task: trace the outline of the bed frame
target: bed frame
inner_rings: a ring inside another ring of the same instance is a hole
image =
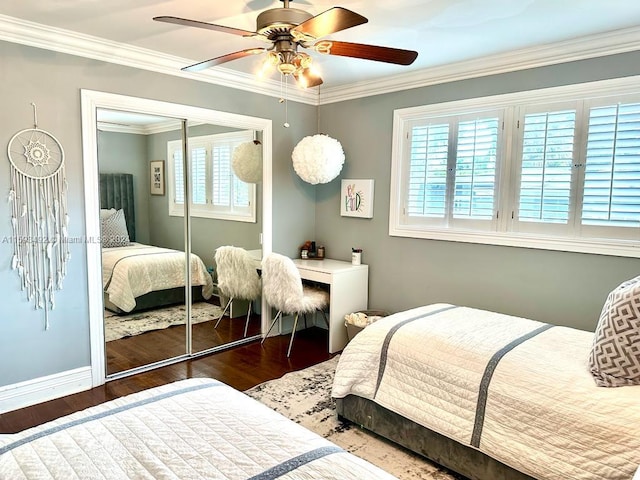
[[[124,210],[127,228],[131,242],[136,241],[135,212],[134,179],[133,174],[125,173],[100,173],[99,178],[100,202],[100,208],[105,209],[115,208]],[[132,311],[126,313],[110,302],[106,293],[103,294],[105,308],[118,314],[129,314],[149,309],[184,303],[185,299],[185,287],[177,287],[177,288],[151,292],[136,298],[136,305]],[[192,302],[204,300],[201,286],[192,286]]]
[[[429,459],[443,466],[474,480],[536,480],[508,466],[471,447],[467,446],[422,426],[383,407],[370,400],[349,394],[346,398],[336,398],[336,408],[339,418],[350,421]]]

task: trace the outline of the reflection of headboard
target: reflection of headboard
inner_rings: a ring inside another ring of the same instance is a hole
[[[100,173],[100,205],[102,209],[107,209],[114,208],[123,210],[125,215],[130,241],[134,242],[136,237],[135,224],[134,191],[132,174],[118,174]]]

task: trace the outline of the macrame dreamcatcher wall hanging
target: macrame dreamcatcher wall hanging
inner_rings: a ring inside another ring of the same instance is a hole
[[[49,327],[48,311],[55,309],[54,291],[62,288],[63,280],[67,272],[67,264],[70,255],[68,245],[67,184],[64,167],[64,151],[58,140],[51,134],[38,128],[36,105],[32,103],[34,114],[34,127],[20,131],[11,138],[8,145],[8,156],[11,164],[9,200],[13,233],[13,255],[11,263],[12,269],[17,270],[23,290],[36,309],[43,309],[45,313],[45,329]]]

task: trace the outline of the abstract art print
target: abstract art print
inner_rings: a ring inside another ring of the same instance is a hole
[[[373,218],[374,179],[343,179],[341,185],[341,194],[340,199],[341,203],[340,212],[342,216],[365,218]]]

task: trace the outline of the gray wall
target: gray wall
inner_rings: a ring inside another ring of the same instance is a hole
[[[134,183],[136,241],[142,243],[150,243],[149,232],[149,175],[147,147],[147,140],[145,135],[98,131],[98,160],[100,173],[129,173],[133,175]]]
[[[640,74],[640,52],[439,85],[322,106],[320,112],[321,130],[340,140],[345,151],[346,161],[340,178],[370,178],[375,179],[374,219],[343,218],[339,214],[339,180],[317,188],[317,239],[325,244],[328,256],[348,260],[351,246],[363,246],[363,262],[370,265],[370,308],[395,311],[429,303],[444,302],[493,310],[593,331],[608,292],[622,281],[640,274],[640,260],[618,257],[393,237],[388,235],[393,109],[489,95]]]
[[[275,98],[155,73],[0,41],[0,100],[3,110],[0,120],[0,144],[6,145],[15,133],[33,125],[32,102],[37,103],[39,127],[50,132],[58,138],[65,150],[70,220],[69,234],[75,242],[71,246],[71,258],[63,288],[56,293],[56,309],[49,314],[51,327],[44,330],[44,311],[36,311],[20,290],[17,273],[9,268],[12,254],[10,212],[6,201],[0,201],[0,283],[5,295],[0,322],[0,387],[87,366],[90,360],[86,249],[81,237],[85,233],[84,216],[84,196],[80,107],[80,89],[90,89],[160,100],[273,119],[274,123],[274,192],[288,201],[276,200],[274,210],[274,248],[285,253],[293,254],[300,239],[312,236],[314,227],[314,188],[301,185],[294,177],[290,154],[294,146],[302,137],[315,131],[316,107],[289,102],[290,129],[283,128],[284,108]],[[0,166],[0,192],[9,192],[9,161]]]

